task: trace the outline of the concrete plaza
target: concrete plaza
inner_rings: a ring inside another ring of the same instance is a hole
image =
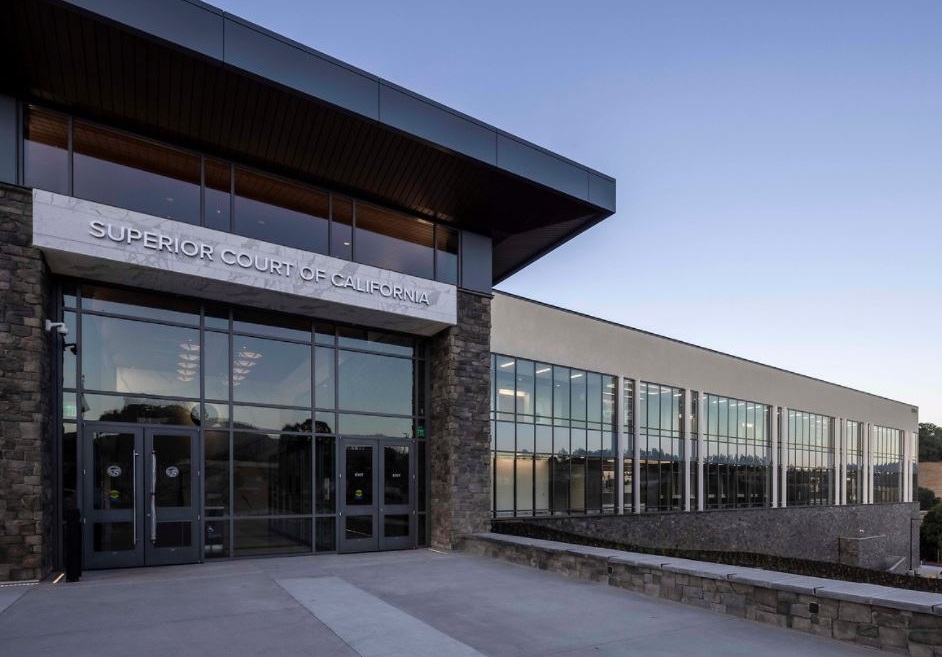
[[[554,656],[563,657],[633,655],[761,656],[812,655],[819,657],[882,654],[874,650],[727,616],[615,588],[470,555],[419,550],[374,554],[258,559],[161,568],[87,572],[79,583],[0,587],[0,655],[22,657],[38,655],[163,657],[187,655],[241,657],[257,655],[397,657]]]

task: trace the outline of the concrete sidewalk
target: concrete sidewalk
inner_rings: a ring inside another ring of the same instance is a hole
[[[873,650],[773,627],[601,585],[479,557],[421,550],[389,553],[247,560],[198,565],[85,573],[81,582],[0,589],[0,635],[0,655],[23,657],[37,655],[161,657],[187,655],[241,657],[257,655],[397,657],[558,656],[670,655],[775,657],[789,655],[841,656],[882,654]]]

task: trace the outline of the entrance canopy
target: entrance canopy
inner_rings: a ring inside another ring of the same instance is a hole
[[[454,225],[493,238],[493,282],[498,282],[615,211],[615,180],[213,7],[190,0],[11,0],[0,23],[0,50],[5,62],[0,78],[0,92],[62,108],[73,113],[250,164]]]

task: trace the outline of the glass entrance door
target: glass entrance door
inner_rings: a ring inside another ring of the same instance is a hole
[[[82,445],[83,475],[84,555],[86,568],[106,568],[195,562],[199,560],[199,501],[198,433],[194,430],[157,427],[141,427],[90,423],[85,426]]]
[[[342,494],[340,498],[340,529],[339,552],[354,552],[410,548],[415,546],[415,480],[412,444],[404,441],[342,439],[341,444],[339,469]]]

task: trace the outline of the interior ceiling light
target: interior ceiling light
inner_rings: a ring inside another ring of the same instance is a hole
[[[197,354],[184,353],[178,355],[179,359],[190,361],[198,361],[201,357]]]
[[[241,357],[246,359],[255,360],[261,358],[262,354],[255,352],[245,350],[241,351],[236,354]]]
[[[194,370],[199,368],[199,365],[195,363],[183,361],[178,362],[178,366],[186,370]]]
[[[499,389],[498,392],[499,394],[507,396],[512,396],[525,397],[527,396],[526,392],[522,391],[516,391],[509,389]]]
[[[233,368],[233,372],[237,374],[244,375],[250,373],[251,370],[247,368],[241,368],[235,367],[237,368]]]
[[[201,345],[190,342],[186,342],[179,345],[181,349],[192,352],[199,351]]]
[[[255,362],[251,360],[239,359],[234,360],[234,364],[241,367],[245,367],[249,368],[255,365]]]

